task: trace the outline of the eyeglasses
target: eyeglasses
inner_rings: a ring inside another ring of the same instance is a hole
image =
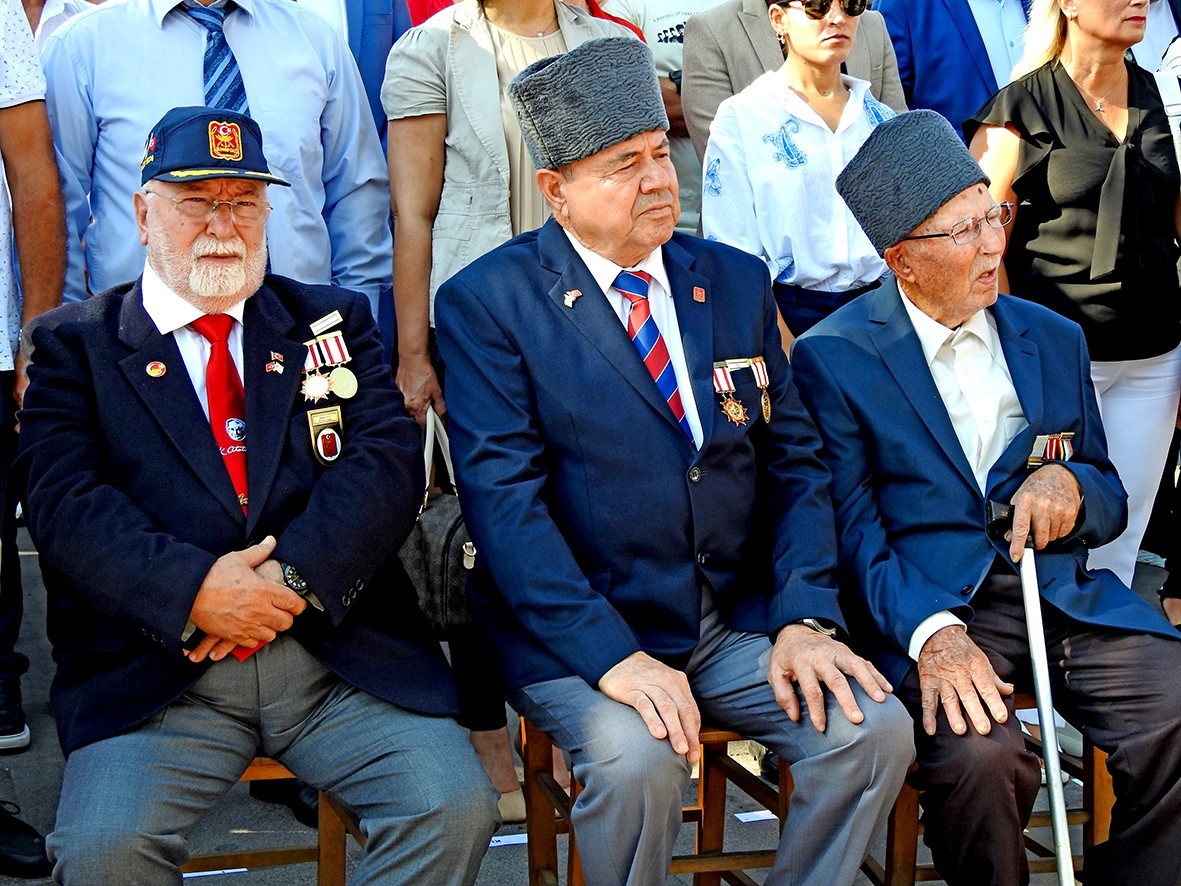
[[[229,209],[231,219],[237,224],[245,226],[253,226],[261,224],[265,221],[272,207],[267,203],[249,200],[216,200],[199,196],[174,197],[144,188],[144,193],[161,197],[173,203],[181,215],[189,220],[206,223],[213,219],[221,205],[226,205]]]
[[[984,216],[964,219],[957,223],[947,232],[907,236],[901,240],[919,240],[950,237],[955,244],[961,246],[972,242],[979,238],[985,223],[993,228],[1002,229],[1013,220],[1013,204],[1009,202],[995,204]]]
[[[833,4],[833,0],[782,0],[783,4],[799,3],[808,18],[815,20],[823,19],[829,12]],[[839,0],[839,5],[845,15],[852,17],[860,16],[868,8],[869,0]]]

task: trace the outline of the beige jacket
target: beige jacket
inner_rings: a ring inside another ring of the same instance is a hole
[[[430,289],[432,325],[434,295],[439,285],[467,264],[511,238],[509,206],[509,162],[502,120],[498,78],[491,34],[478,0],[463,0],[402,35],[390,52],[381,96],[388,119],[398,119],[432,113],[445,113],[448,120],[441,200],[433,228]],[[582,10],[557,2],[557,19],[568,51],[595,37],[635,35],[616,23],[592,18]]]

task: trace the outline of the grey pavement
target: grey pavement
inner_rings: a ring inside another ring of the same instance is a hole
[[[24,704],[32,735],[32,745],[23,753],[0,757],[0,798],[19,804],[22,818],[45,833],[52,829],[63,762],[48,704],[48,691],[53,665],[45,629],[45,594],[35,556],[27,535],[22,531],[20,539],[26,609],[20,648],[31,660],[30,672],[23,680]],[[256,801],[248,795],[246,785],[237,785],[197,828],[190,842],[194,853],[286,845],[313,841],[315,832],[299,824],[286,808]],[[185,882],[215,886],[313,886],[316,880],[312,864],[200,876]],[[491,846],[485,859],[476,886],[523,886],[527,883],[526,846],[511,843]],[[732,818],[727,823],[727,849],[763,849],[774,845],[776,834],[773,822],[742,823]],[[1163,569],[1145,564],[1137,570],[1136,590],[1155,603],[1155,590],[1163,580]],[[744,795],[731,791],[729,812],[751,811],[754,807]],[[523,825],[502,826],[495,841],[525,833]],[[17,880],[0,876],[0,886],[28,883],[47,884],[49,880]],[[689,827],[683,829],[679,851],[689,851],[693,842]],[[1051,874],[1032,877],[1033,886],[1049,886],[1057,881]],[[1073,784],[1067,788],[1067,803],[1077,802],[1079,791]],[[690,884],[692,877],[669,877],[669,883]],[[885,839],[879,840],[873,853],[880,858]],[[929,861],[929,853],[920,846],[920,861]],[[355,859],[358,851],[350,840],[350,855]],[[859,876],[856,886],[864,886],[870,881]],[[1079,827],[1071,830],[1077,848]],[[762,883],[759,871],[751,874]]]

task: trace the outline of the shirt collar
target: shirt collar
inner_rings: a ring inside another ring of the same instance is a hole
[[[144,308],[161,334],[167,335],[187,326],[205,314],[199,308],[182,298],[172,290],[162,281],[149,262],[145,262],[141,285]],[[226,313],[239,322],[243,323],[245,299],[234,304]]]
[[[989,311],[982,309],[954,330],[936,321],[916,306],[899,287],[899,294],[919,340],[928,368],[932,364],[943,346],[967,335],[974,335],[979,338],[988,350],[991,357],[995,358],[999,351],[1000,344],[994,321]]]
[[[624,268],[592,251],[584,245],[569,231],[563,229],[576,253],[581,257],[603,293],[607,295],[613,288],[615,279],[621,271],[645,271],[660,284],[660,289],[666,294],[672,294],[663,260],[663,247],[660,246],[635,266]]]
[[[158,26],[162,27],[164,20],[168,13],[175,9],[188,5],[201,5],[192,0],[148,0],[154,18]],[[233,0],[235,6],[241,9],[248,15],[253,15],[254,0]],[[209,6],[218,7],[225,6],[228,0],[215,0]]]

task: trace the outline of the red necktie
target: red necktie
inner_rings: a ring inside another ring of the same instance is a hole
[[[247,487],[246,432],[243,385],[229,351],[228,340],[235,319],[227,314],[204,315],[189,325],[209,341],[211,348],[206,370],[206,390],[210,425],[243,512],[247,512]],[[242,662],[265,644],[260,643],[253,648],[238,646],[231,651]]]

